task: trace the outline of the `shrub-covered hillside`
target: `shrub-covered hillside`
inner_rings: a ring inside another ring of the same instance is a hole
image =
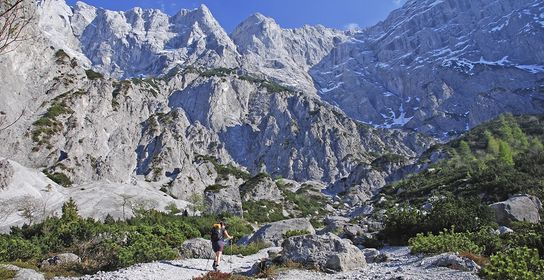
[[[447,158],[434,164],[424,171],[384,188],[383,193],[387,199],[389,204],[407,202],[414,206],[420,206],[425,203],[444,196],[454,196],[460,198],[479,198],[482,202],[489,203],[505,200],[511,195],[521,193],[534,195],[540,198],[544,198],[544,120],[544,116],[527,116],[515,117],[511,115],[503,115],[496,119],[475,128],[459,139],[449,143],[432,148],[422,160],[427,160],[434,153],[441,153]]]
[[[432,158],[442,158],[443,160],[433,163],[424,171],[385,187],[382,191],[378,206],[387,211],[384,218],[385,226],[380,235],[383,240],[390,244],[409,244],[413,253],[435,254],[446,252],[457,252],[473,260],[484,267],[480,273],[486,279],[544,279],[544,223],[534,224],[515,222],[509,225],[514,232],[498,235],[494,214],[488,204],[505,200],[516,194],[529,194],[544,199],[544,116],[522,116],[502,115],[497,119],[479,126],[452,142],[434,147],[420,160],[424,163]]]

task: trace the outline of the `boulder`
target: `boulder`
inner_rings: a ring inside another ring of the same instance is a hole
[[[5,189],[11,182],[14,174],[14,170],[12,165],[10,164],[8,160],[4,159],[0,159],[0,189]]]
[[[13,271],[16,271],[15,277],[11,279],[14,280],[45,280],[45,279],[44,275],[34,270],[21,268],[14,265],[6,264],[0,264],[0,268]]]
[[[387,255],[386,255],[382,253],[378,250],[373,248],[366,248],[362,250],[362,251],[365,257],[366,262],[368,263],[372,263],[383,262],[387,260]]]
[[[455,254],[449,253],[444,253],[439,255],[425,258],[421,261],[420,265],[428,269],[436,267],[445,267],[458,270],[475,272],[480,271],[481,267],[471,260],[465,257],[461,257]]]
[[[365,255],[348,240],[345,240],[331,233],[323,235],[313,235],[297,236],[289,238],[282,243],[282,258],[286,261],[291,261],[308,266],[312,266],[323,271],[328,272],[332,271],[337,272],[353,270],[366,266]]]
[[[185,258],[206,259],[211,258],[214,254],[213,250],[211,246],[211,241],[201,238],[191,239],[186,241],[181,245],[180,249],[180,253],[181,257]]]
[[[267,224],[263,226],[258,230],[254,233],[250,240],[250,243],[255,242],[263,242],[268,243],[275,246],[280,246],[283,240],[283,236],[287,231],[294,230],[306,230],[311,234],[315,234],[315,230],[312,225],[308,219],[300,218],[284,220]]]
[[[325,227],[323,229],[319,230],[319,234],[323,234],[329,232],[335,233],[339,233],[343,231],[344,227],[348,224],[349,224],[350,219],[345,217],[339,216],[327,216],[324,220]]]
[[[498,229],[499,235],[502,235],[511,233],[515,232],[512,229],[505,226],[500,226]]]
[[[41,265],[42,267],[59,265],[71,265],[81,263],[81,258],[78,256],[72,253],[62,253],[64,254],[59,254],[47,259],[43,261],[42,261]]]
[[[496,221],[501,225],[508,225],[514,221],[523,221],[531,223],[540,223],[540,218],[539,211],[542,210],[542,204],[539,199],[533,196],[525,195],[519,195],[509,198],[508,200],[491,204],[490,207],[494,210]]]

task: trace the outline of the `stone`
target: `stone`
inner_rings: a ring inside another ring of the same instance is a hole
[[[13,167],[7,159],[1,159],[0,162],[0,190],[3,189],[7,188],[8,186],[11,182],[14,174],[14,170]]]
[[[505,201],[494,203],[490,205],[494,212],[497,223],[507,226],[514,221],[522,221],[530,223],[539,223],[541,219],[539,213],[542,209],[542,204],[539,199],[533,196],[525,195],[518,195],[513,197],[512,197]]]
[[[284,241],[282,245],[283,250],[282,257],[285,261],[293,261],[308,266],[313,266],[323,271],[331,271],[338,272],[359,269],[366,266],[365,255],[349,241],[341,238],[331,233],[321,235],[314,235],[298,236],[292,237]]]
[[[439,255],[425,258],[421,261],[420,265],[426,268],[441,267],[446,267],[457,270],[477,272],[482,268],[471,260],[465,257],[461,257],[455,254],[449,253],[444,253]]]
[[[505,226],[500,226],[498,229],[499,235],[502,235],[512,233],[515,231]]]
[[[61,265],[72,265],[81,263],[81,258],[78,256],[72,253],[62,253],[64,254],[59,254],[45,260],[41,262],[41,266],[43,267]]]
[[[213,257],[214,253],[211,245],[211,241],[206,239],[200,238],[196,238],[194,239],[186,240],[181,246],[179,250],[180,252],[180,256],[184,258],[208,259]]]
[[[280,246],[284,239],[283,235],[288,231],[293,230],[304,230],[308,231],[312,235],[316,233],[312,225],[308,219],[300,218],[284,220],[267,224],[263,226],[254,233],[250,240],[250,243],[261,242],[272,244],[275,246]]]

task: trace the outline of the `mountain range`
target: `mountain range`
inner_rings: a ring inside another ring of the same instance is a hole
[[[504,112],[519,114],[542,114],[544,106],[544,2],[535,0],[411,0],[377,25],[358,31],[341,31],[317,25],[285,30],[272,19],[261,14],[251,15],[228,35],[205,5],[169,16],[158,10],[133,9],[125,12],[110,11],[79,2],[70,8],[63,0],[43,0],[25,3],[36,11],[34,22],[25,30],[33,40],[0,57],[0,82],[2,86],[1,121],[15,124],[0,132],[0,156],[10,160],[16,171],[6,185],[5,191],[25,188],[27,195],[40,198],[49,196],[39,192],[49,184],[54,187],[55,200],[72,196],[88,210],[86,214],[102,217],[110,210],[124,203],[121,190],[133,188],[143,197],[165,197],[161,205],[172,201],[182,207],[192,194],[200,194],[214,201],[213,211],[239,211],[241,200],[238,187],[257,173],[267,173],[275,178],[320,184],[329,192],[346,194],[346,204],[361,206],[383,185],[424,167],[416,164],[418,157],[434,143],[452,138]],[[22,176],[23,166],[41,171],[50,177]],[[219,186],[221,199],[214,199],[209,186]],[[14,214],[7,224],[22,223]],[[53,211],[60,203],[47,205]]]

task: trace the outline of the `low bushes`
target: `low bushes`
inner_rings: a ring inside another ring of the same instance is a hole
[[[475,254],[481,254],[484,249],[471,240],[470,234],[456,232],[453,230],[441,232],[437,235],[431,233],[427,234],[417,234],[416,237],[410,239],[409,243],[412,253],[437,254],[445,252],[469,252]]]
[[[415,236],[419,233],[425,233],[429,232],[437,234],[445,229],[454,228],[459,232],[469,231],[474,232],[482,228],[495,226],[493,212],[489,207],[476,200],[468,199],[469,200],[449,198],[436,203],[430,213],[425,214],[418,210],[407,207],[401,207],[391,208],[387,213],[385,220],[385,227],[381,234],[384,240],[394,245],[403,245],[407,244],[408,239]]]
[[[226,246],[223,252],[226,255],[241,255],[245,256],[254,254],[260,251],[260,250],[269,247],[264,243],[257,242],[255,243],[251,243],[247,245],[239,245],[235,244],[227,245]]]
[[[515,248],[491,256],[490,264],[481,271],[482,276],[488,279],[518,279],[522,280],[543,279],[544,271],[544,260],[540,259],[536,249],[530,249],[526,247],[521,247]]]

